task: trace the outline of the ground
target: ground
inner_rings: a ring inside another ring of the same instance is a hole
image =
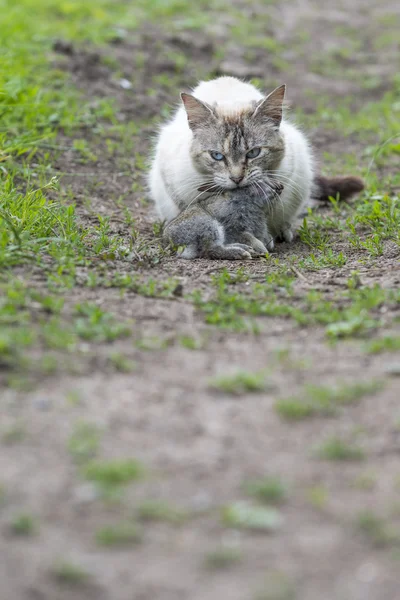
[[[399,596],[400,524],[400,376],[399,159],[400,80],[398,72],[400,9],[397,1],[332,1],[327,8],[316,1],[264,2],[138,2],[26,0],[17,4],[3,0],[0,27],[3,66],[0,76],[0,266],[0,554],[1,597],[19,600],[109,599],[118,600],[321,600],[394,600]],[[349,206],[336,201],[310,209],[293,244],[280,244],[268,258],[243,262],[183,261],[159,242],[162,229],[146,191],[147,160],[158,124],[169,115],[181,91],[220,73],[254,80],[265,91],[286,82],[292,115],[309,135],[322,173],[362,175],[367,190]]]

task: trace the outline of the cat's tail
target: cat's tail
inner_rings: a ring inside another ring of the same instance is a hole
[[[332,197],[336,199],[339,194],[340,201],[345,201],[363,190],[365,186],[361,178],[354,176],[346,176],[332,177],[316,176],[314,180],[314,187],[312,195],[312,199],[322,202],[329,202],[329,198]]]

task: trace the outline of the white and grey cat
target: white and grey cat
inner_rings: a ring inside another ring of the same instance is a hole
[[[257,188],[266,184],[271,177],[281,182],[285,188],[277,202],[270,205],[266,213],[268,228],[274,238],[291,242],[293,238],[293,225],[298,214],[313,196],[321,200],[338,193],[344,199],[363,189],[363,182],[357,177],[328,178],[315,177],[313,156],[306,138],[298,128],[283,116],[283,106],[286,86],[281,86],[265,97],[255,86],[232,77],[222,77],[201,83],[193,90],[193,95],[181,93],[183,104],[176,112],[171,121],[161,127],[156,147],[149,178],[151,196],[155,202],[160,218],[168,222],[189,206],[208,194],[222,193],[238,188]]]

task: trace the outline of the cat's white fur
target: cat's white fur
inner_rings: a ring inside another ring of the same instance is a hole
[[[170,121],[161,128],[156,147],[149,178],[151,196],[155,202],[160,219],[169,221],[180,212],[179,206],[189,205],[199,194],[198,189],[205,179],[194,167],[190,154],[190,148],[193,134],[188,124],[185,108],[181,106]],[[292,235],[290,228],[299,211],[309,201],[313,178],[313,159],[307,139],[301,131],[284,117],[279,128],[285,142],[285,154],[275,174],[285,187],[279,202],[268,217],[268,224],[274,235],[281,235],[290,242]],[[252,85],[241,81],[233,77],[221,77],[210,81],[202,82],[192,91],[195,97],[212,105],[217,103],[219,108],[228,114],[239,111],[251,106],[253,102],[264,98],[260,91]]]

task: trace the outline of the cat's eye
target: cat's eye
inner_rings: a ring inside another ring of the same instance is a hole
[[[222,153],[215,151],[210,151],[210,154],[213,159],[217,161],[220,161],[224,159],[224,155]]]
[[[252,149],[248,152],[247,151],[246,157],[250,159],[254,159],[254,158],[258,157],[261,151],[261,148],[257,147]]]

